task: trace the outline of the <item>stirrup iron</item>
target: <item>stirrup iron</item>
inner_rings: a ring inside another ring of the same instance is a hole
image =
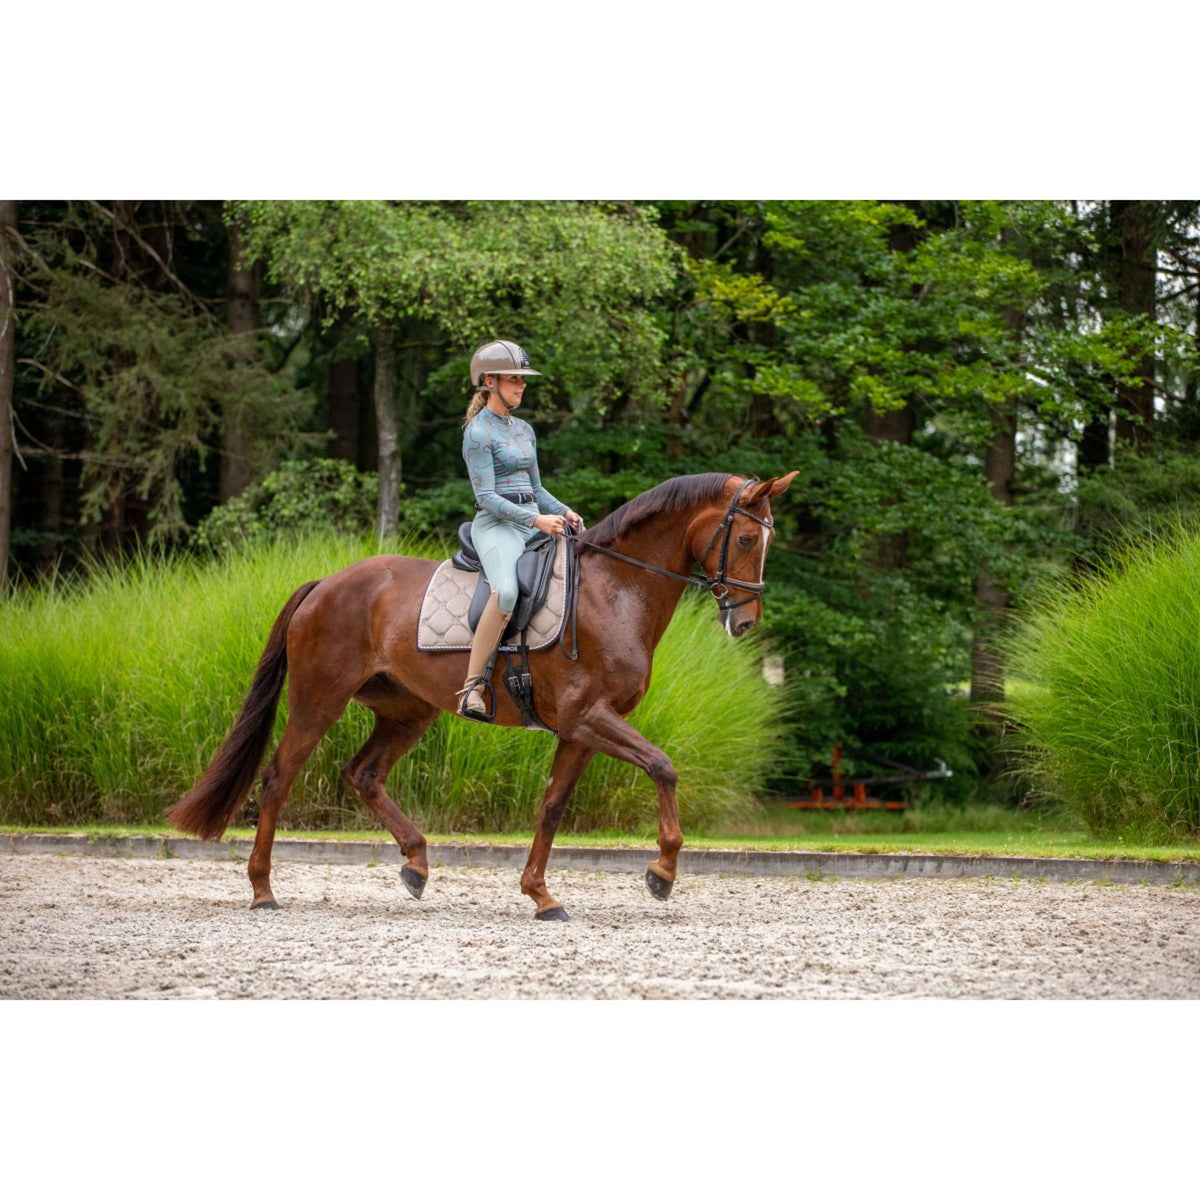
[[[460,716],[483,723],[495,723],[495,698],[489,673],[467,681],[464,687],[454,694],[461,698],[457,711]],[[479,686],[482,685],[484,708],[480,710],[469,708],[467,702]]]

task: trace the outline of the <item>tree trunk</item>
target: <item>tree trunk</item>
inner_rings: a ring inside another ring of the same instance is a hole
[[[873,408],[868,409],[865,424],[865,433],[872,444],[878,445],[884,442],[893,442],[906,445],[911,444],[916,425],[916,413],[911,403],[907,403],[903,408],[880,413]]]
[[[977,577],[975,590],[976,602],[976,617],[971,653],[971,703],[976,706],[987,725],[992,725],[998,716],[997,705],[1004,700],[1004,668],[996,639],[1011,601],[1010,593],[996,582],[985,567]],[[986,475],[993,497],[1006,507],[1012,508],[1017,420],[1016,401],[1010,400],[992,411],[992,435],[987,448],[985,462]]]
[[[865,431],[869,441],[876,446],[886,442],[910,445],[916,424],[916,412],[910,401],[901,409],[879,413],[869,405],[865,421]],[[874,557],[876,565],[882,569],[898,569],[906,566],[908,541],[907,532],[901,531],[879,537]]]
[[[15,284],[12,260],[16,248],[12,235],[16,224],[16,201],[0,201],[0,596],[7,579],[11,535],[13,480],[12,466],[14,453],[13,426],[13,413],[15,361]]]
[[[1200,423],[1198,409],[1200,405],[1200,371],[1193,369],[1189,374],[1185,389],[1185,406],[1188,428],[1195,430]],[[1193,342],[1197,360],[1200,363],[1200,291],[1198,291],[1195,302]],[[1191,440],[1197,440],[1194,433]]]
[[[334,457],[358,466],[359,426],[357,363],[353,358],[334,360],[330,365],[329,382],[329,406],[330,422],[334,436],[331,451]]]
[[[1005,673],[999,638],[1011,600],[1010,593],[993,578],[985,561],[977,576],[975,590],[975,620],[971,652],[971,702],[977,714],[981,731],[995,737],[999,735],[1005,689]],[[985,474],[994,499],[1009,510],[1013,507],[1018,407],[1016,397],[1010,397],[990,410],[991,434],[985,456]],[[1020,308],[1008,307],[1003,312],[1015,363],[1020,363],[1021,344],[1026,316]],[[1001,246],[1011,254],[1015,249],[1016,235],[1010,228],[1001,232]]]
[[[248,357],[253,353],[252,340],[260,325],[259,304],[259,265],[245,262],[242,241],[237,231],[231,227],[228,233],[227,329],[235,340],[235,353]],[[252,460],[253,436],[243,406],[236,405],[225,410],[220,465],[219,499],[222,503],[242,493],[253,480]]]
[[[1079,477],[1086,477],[1091,475],[1100,467],[1108,466],[1110,461],[1110,424],[1109,413],[1092,418],[1085,427],[1077,453],[1077,473]]]
[[[138,273],[135,257],[135,244],[129,231],[133,228],[137,202],[126,200],[113,200],[112,205],[113,220],[112,275],[119,281],[126,282],[134,280]]]
[[[760,443],[782,432],[773,397],[756,391],[750,395],[746,421],[747,431],[752,443]],[[769,322],[752,322],[748,324],[747,339],[752,345],[760,346],[770,352],[776,344],[775,327]],[[775,273],[773,259],[769,250],[760,237],[756,246],[754,258],[754,271],[769,284],[773,282]]]
[[[911,445],[918,417],[910,399],[903,408],[879,412],[868,403],[864,423],[864,430],[869,441],[876,446],[886,442]],[[907,533],[901,532],[880,537],[875,557],[877,565],[882,568],[903,568],[907,560]],[[907,254],[914,250],[924,235],[921,230],[909,225],[896,225],[889,231],[888,240],[890,252],[897,254]],[[914,304],[919,289],[912,288]],[[910,207],[914,206],[912,201],[904,202]]]
[[[1119,252],[1115,264],[1115,278],[1118,302],[1123,313],[1156,321],[1157,238],[1155,201],[1112,201],[1110,207],[1114,235],[1119,241]],[[1150,354],[1142,358],[1137,369],[1138,382],[1134,384],[1118,383],[1116,399],[1116,440],[1140,452],[1150,444],[1153,429],[1155,369],[1154,356]]]
[[[375,369],[374,394],[378,439],[378,459],[379,489],[377,533],[381,542],[395,535],[398,523],[398,496],[401,462],[398,442],[395,400],[395,342],[393,329],[381,324],[375,331]]]
[[[104,510],[94,524],[90,522],[82,538],[86,553],[117,554],[127,538],[126,503],[131,486],[127,469],[114,465],[107,469],[106,491],[107,495]],[[118,300],[123,300],[139,276],[136,242],[131,232],[135,225],[137,202],[129,200],[112,200],[112,224],[108,266],[114,283],[114,294]],[[128,352],[114,353],[110,356],[114,365],[129,366]]]
[[[40,576],[52,575],[63,554],[63,503],[65,487],[64,461],[60,453],[48,453],[41,461],[37,476],[37,513],[36,522],[40,536],[35,568]],[[50,447],[62,447],[66,445],[65,423],[61,413],[46,413],[42,436]]]

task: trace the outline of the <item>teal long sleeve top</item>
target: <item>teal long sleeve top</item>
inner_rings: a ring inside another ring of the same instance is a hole
[[[542,486],[537,461],[536,434],[528,423],[514,416],[501,417],[485,406],[465,428],[462,451],[476,499],[481,508],[495,516],[531,528],[536,515],[503,498],[500,493],[528,492],[534,495],[539,513],[564,515],[569,509]]]

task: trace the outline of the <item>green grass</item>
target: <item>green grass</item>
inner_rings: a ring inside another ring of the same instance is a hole
[[[1041,791],[1067,806],[1095,834],[1142,843],[1179,842],[1200,834],[1200,534],[1181,529],[1151,544],[1128,548],[1116,555],[1113,566],[1092,579],[1042,595],[1009,646],[1009,666],[1021,685],[1009,689],[1008,710],[1018,727],[1016,751],[1023,771]]]
[[[730,833],[695,834],[685,827],[685,846],[694,849],[802,850],[828,852],[893,853],[1177,861],[1200,862],[1200,844],[1194,841],[1158,845],[1095,837],[1068,815],[974,805],[958,809],[940,806],[898,814],[873,813],[800,812],[765,806],[749,825]],[[163,825],[94,825],[60,826],[0,825],[0,833],[76,833],[96,837],[174,837],[177,832]],[[657,835],[655,826],[645,825],[633,831],[605,830],[558,834],[556,846],[652,847]],[[515,829],[494,833],[437,828],[424,831],[431,842],[479,840],[527,846],[533,838],[532,829]],[[378,829],[280,832],[280,837],[390,843],[386,833]],[[253,838],[254,829],[245,826],[229,829],[227,838]]]
[[[276,614],[294,589],[376,551],[373,544],[327,536],[249,546],[225,559],[157,561],[146,556],[98,569],[80,586],[48,586],[17,594],[0,607],[0,676],[6,683],[0,710],[0,821],[23,823],[157,823],[165,806],[194,783],[230,727]],[[783,700],[760,676],[753,640],[732,641],[719,629],[713,606],[685,598],[656,653],[654,682],[632,722],[671,756],[678,770],[684,820],[701,829],[747,817],[776,752]],[[389,776],[389,791],[423,827],[486,831],[533,827],[556,741],[545,733],[483,727],[445,715]],[[303,769],[281,818],[285,826],[371,829],[373,818],[337,775],[370,734],[372,715],[352,704]],[[639,769],[598,755],[579,784],[567,820],[571,828],[637,829],[656,818],[655,788]],[[440,559],[442,548],[408,544],[397,551]]]

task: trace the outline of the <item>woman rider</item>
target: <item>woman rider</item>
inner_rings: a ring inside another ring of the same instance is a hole
[[[463,455],[475,495],[477,513],[472,524],[472,540],[492,591],[475,631],[459,713],[475,720],[489,720],[482,675],[504,632],[518,599],[516,564],[528,541],[539,531],[558,536],[569,522],[578,533],[584,529],[581,518],[542,487],[536,454],[536,436],[530,425],[512,414],[522,402],[526,376],[542,374],[531,369],[525,351],[513,341],[496,340],[479,347],[471,361],[471,382],[477,390],[464,419]]]

